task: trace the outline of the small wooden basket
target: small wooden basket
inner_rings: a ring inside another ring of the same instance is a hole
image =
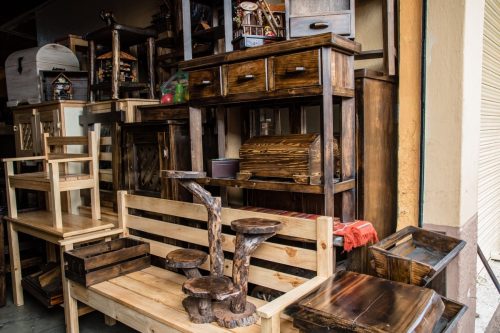
[[[65,273],[67,278],[86,286],[87,287],[100,282],[149,267],[150,265],[150,247],[149,243],[143,242],[128,238],[121,238],[114,240],[96,244],[75,249],[64,253],[64,257],[66,264]]]
[[[373,245],[370,249],[373,259],[377,276],[387,279],[419,286],[427,286],[433,278],[451,262],[465,246],[467,242],[438,233],[429,231],[411,226],[409,226]]]

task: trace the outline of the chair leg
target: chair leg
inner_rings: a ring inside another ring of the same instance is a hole
[[[61,194],[59,184],[59,163],[49,163],[49,169],[51,192],[50,190],[51,198],[51,208],[53,219],[53,225],[55,228],[62,229],[63,225],[62,221],[61,202]]]
[[[7,222],[7,226],[9,243],[9,250],[11,270],[12,283],[13,291],[13,299],[14,303],[18,306],[23,306],[24,302],[23,292],[21,284],[22,275],[21,268],[21,264],[19,246],[18,233],[11,222]]]
[[[64,252],[68,251],[73,249],[73,244],[70,244],[60,247],[61,265],[61,270],[63,290],[64,304],[64,308],[66,328],[66,333],[79,333],[78,312],[78,307],[77,300],[71,295],[70,281],[66,279],[65,274],[65,267]]]

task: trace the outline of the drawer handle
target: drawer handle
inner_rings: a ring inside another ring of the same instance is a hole
[[[298,66],[293,69],[288,70],[284,73],[287,75],[290,75],[302,73],[306,71],[305,67],[301,66]]]
[[[318,30],[325,29],[329,27],[329,23],[325,22],[318,22],[310,24],[310,28],[313,29]]]
[[[202,80],[201,82],[194,84],[197,86],[202,87],[210,85],[212,82],[209,80]]]
[[[245,74],[247,75],[242,75],[238,77],[238,81],[246,81],[255,79],[255,75],[251,74]]]

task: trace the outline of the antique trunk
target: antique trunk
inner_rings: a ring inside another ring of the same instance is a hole
[[[21,103],[26,102],[33,104],[40,103],[43,99],[43,91],[39,77],[40,70],[54,70],[77,71],[80,69],[78,60],[71,50],[61,45],[55,44],[48,44],[43,46],[17,51],[8,56],[5,63],[5,67],[8,95],[9,101]]]
[[[312,134],[295,134],[279,136],[259,136],[251,138],[242,145],[239,151],[240,157],[240,171],[236,177],[241,180],[246,180],[252,177],[277,178],[293,179],[296,183],[305,184],[317,185],[321,183],[321,164],[320,135],[316,133]]]
[[[128,238],[123,238],[83,247],[69,251],[64,253],[64,259],[66,263],[65,273],[66,277],[87,287],[94,284],[116,277],[135,271],[143,269],[150,266],[150,246],[148,242],[143,242]]]

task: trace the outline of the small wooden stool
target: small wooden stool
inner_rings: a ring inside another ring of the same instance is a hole
[[[223,301],[234,296],[238,293],[230,279],[226,277],[219,277],[205,276],[203,277],[191,278],[184,282],[182,288],[183,292],[189,296],[184,299],[182,303],[184,307],[189,314],[190,320],[195,323],[209,323],[215,321],[215,318],[212,309],[212,300]]]
[[[252,325],[258,320],[255,315],[256,309],[255,305],[247,301],[248,281],[250,258],[253,252],[265,241],[274,235],[281,229],[282,225],[279,221],[257,218],[248,218],[236,220],[231,222],[231,229],[236,232],[235,252],[233,259],[233,282],[239,293],[231,301],[230,306],[226,303],[214,304],[214,314],[219,325],[230,328]]]
[[[193,249],[180,249],[169,252],[166,257],[166,266],[170,268],[182,269],[184,273],[188,279],[194,278],[202,276],[198,268],[201,265],[205,262],[207,258],[207,254],[202,251]]]

